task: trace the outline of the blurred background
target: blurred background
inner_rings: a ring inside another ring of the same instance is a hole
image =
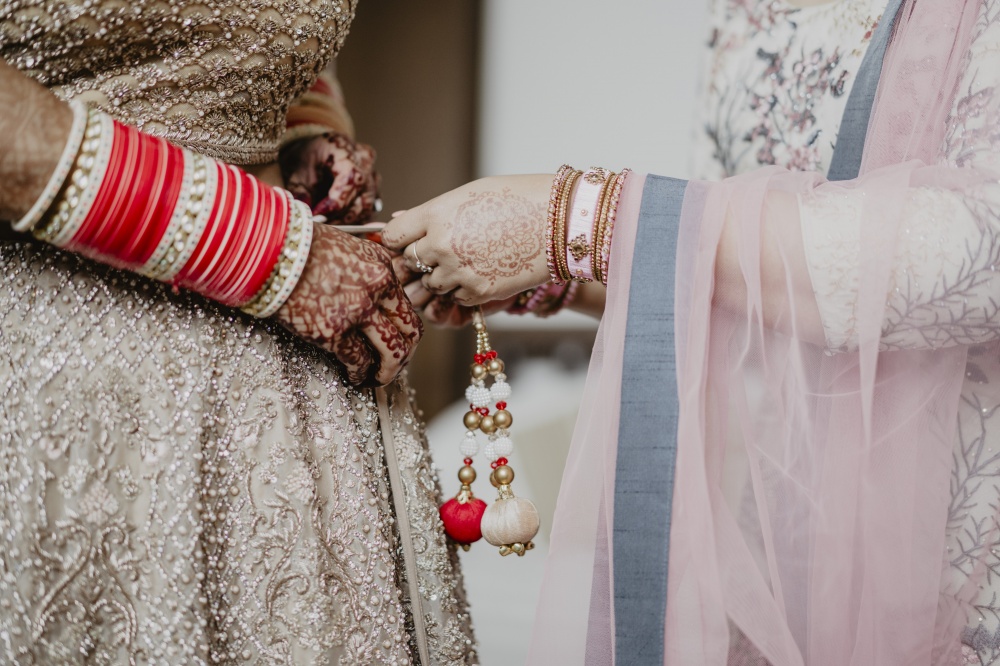
[[[384,213],[413,206],[480,176],[510,173],[552,173],[564,162],[582,168],[593,165],[686,178],[690,140],[697,124],[695,98],[707,38],[707,1],[684,0],[363,0],[337,68],[360,139],[375,146],[383,179]],[[545,320],[497,315],[488,321],[492,343],[506,363],[513,394],[508,403],[513,417],[515,492],[536,502],[543,522],[535,550],[522,557],[502,557],[485,541],[460,554],[483,666],[524,663],[548,542],[548,532],[598,321],[568,312]],[[471,330],[429,329],[408,372],[422,406],[445,497],[457,492],[465,390],[475,339]],[[488,465],[477,458],[480,479],[473,488],[488,503],[496,494],[487,479]]]

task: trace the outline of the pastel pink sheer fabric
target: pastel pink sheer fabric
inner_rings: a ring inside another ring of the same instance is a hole
[[[636,236],[635,223],[616,228],[609,269],[607,306],[599,328],[589,367],[587,381],[560,490],[527,664],[542,666],[559,664],[611,663],[614,636],[611,554],[616,453],[624,342],[626,328],[631,258]],[[634,173],[626,182],[618,212],[619,219],[633,221],[638,218],[644,178]]]
[[[954,583],[945,574],[945,528],[957,407],[967,351],[961,345],[884,351],[882,333],[897,235],[904,227],[903,205],[914,188],[929,187],[962,192],[998,175],[940,165],[944,129],[980,3],[973,0],[906,1],[884,65],[860,178],[846,183],[827,183],[820,175],[767,168],[720,183],[691,183],[685,200],[678,254],[676,311],[681,412],[672,522],[665,644],[666,663],[681,665],[753,664],[842,666],[957,664],[976,575]],[[634,230],[617,227],[608,302],[560,497],[529,664],[613,663],[614,624],[611,533],[621,356]],[[863,200],[860,250],[856,260],[861,287],[854,316],[855,348],[834,352],[825,345],[806,266],[797,198],[815,193],[844,192]],[[724,232],[733,240],[734,257],[716,266]]]

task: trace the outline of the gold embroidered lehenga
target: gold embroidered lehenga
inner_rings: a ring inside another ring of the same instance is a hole
[[[15,664],[367,664],[468,664],[477,661],[454,550],[447,547],[436,512],[438,489],[410,391],[401,381],[381,391],[352,390],[330,358],[266,321],[256,321],[193,296],[35,244],[0,243],[0,596],[0,662]],[[354,0],[125,1],[3,0],[0,4],[0,54],[64,98],[81,98],[126,122],[205,154],[238,164],[273,161],[285,111],[341,46],[353,15]]]

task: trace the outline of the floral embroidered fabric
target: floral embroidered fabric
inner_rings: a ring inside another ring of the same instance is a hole
[[[965,663],[1000,664],[1000,522],[1000,362],[1000,313],[995,294],[995,274],[1000,261],[1000,187],[995,179],[963,192],[916,186],[910,188],[892,270],[881,342],[885,351],[969,345],[969,358],[956,427],[946,549],[942,556],[949,583],[957,589],[976,579],[979,592],[966,606]],[[780,0],[719,0],[713,10],[714,29],[705,94],[707,122],[697,137],[696,175],[700,178],[717,179],[773,163],[796,170],[827,171],[848,92],[885,3],[874,0],[845,0],[798,10]],[[863,199],[847,190],[805,197],[800,202],[804,247],[830,353],[856,350],[855,314],[860,291],[859,263]],[[1000,1],[984,1],[948,123],[944,153],[947,167],[971,166],[1000,175],[1000,140],[995,129],[1000,121]],[[985,572],[972,565],[985,560]]]
[[[711,39],[703,101],[706,120],[696,136],[695,171],[698,178],[718,180],[759,166],[776,164],[799,170],[825,170],[832,156],[840,120],[847,97],[884,3],[877,0],[847,0],[800,10],[780,0],[717,0],[714,4]]]
[[[433,664],[477,663],[454,549],[447,547],[435,510],[439,493],[420,425],[406,389],[398,386],[391,408],[391,426],[406,497],[392,495],[377,407],[371,392],[348,388],[332,360],[268,322],[237,315],[195,296],[171,294],[169,288],[41,247],[5,244],[0,249],[4,288],[0,292],[0,525],[5,545],[0,556],[0,659],[3,663],[31,664],[101,663],[418,664],[412,613],[423,612]],[[411,601],[396,517],[409,521],[421,600]]]

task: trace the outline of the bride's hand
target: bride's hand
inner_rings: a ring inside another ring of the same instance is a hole
[[[449,293],[437,296],[427,291],[420,280],[421,273],[415,273],[406,266],[406,261],[402,255],[397,255],[391,260],[398,280],[405,285],[404,290],[414,308],[421,313],[424,320],[439,326],[459,328],[471,323],[475,308],[457,304]],[[506,310],[514,302],[515,297],[484,303],[480,307],[486,315]]]
[[[421,324],[393,271],[390,254],[379,245],[316,223],[310,254],[302,277],[288,300],[276,314],[276,318],[296,334],[333,353],[345,366],[349,380],[354,384],[387,384],[401,371],[422,333]]]
[[[330,132],[323,135],[300,140],[284,148],[279,157],[280,171],[286,187],[296,198],[309,204],[315,214],[327,216],[327,222],[344,225],[359,224],[369,220],[376,211],[379,194],[380,177],[374,167],[376,156],[372,147],[337,132]]]
[[[449,294],[455,303],[466,306],[507,299],[549,280],[545,249],[545,234],[548,200],[552,179],[552,175],[528,175],[485,178],[468,184],[394,217],[382,231],[382,240],[387,247],[401,252],[409,270],[418,271],[417,261],[434,270],[421,275],[422,286],[433,295]]]

